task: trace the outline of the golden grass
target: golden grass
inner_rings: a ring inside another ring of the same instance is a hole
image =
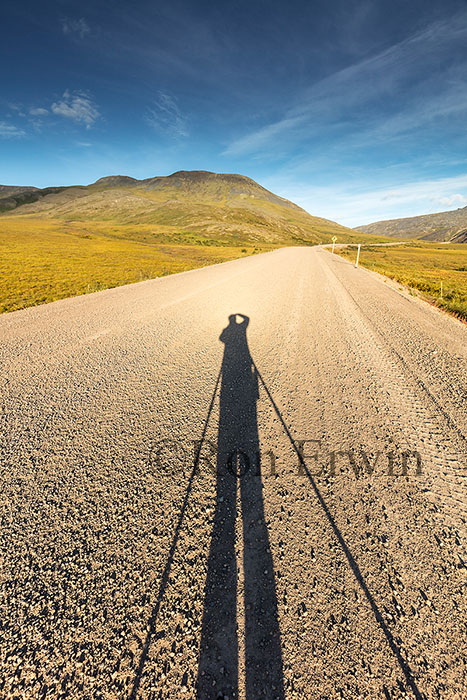
[[[362,247],[360,258],[361,265],[382,274],[418,291],[430,301],[440,307],[462,318],[467,320],[467,244],[424,243],[412,243],[395,246]],[[347,259],[355,260],[355,247],[349,247],[336,251]],[[443,292],[441,297],[441,282],[443,286]]]
[[[166,238],[163,230],[154,232],[154,226],[106,227],[101,223],[68,223],[56,220],[14,216],[0,218],[0,312],[11,311],[68,297],[170,274],[246,256],[270,248],[249,243],[236,246],[217,245],[173,244],[162,241]]]
[[[29,205],[0,217],[0,312],[11,311],[76,295],[165,275],[237,258],[284,245],[309,245],[330,240],[333,234],[342,242],[373,239],[328,221],[311,217],[304,212],[267,201],[236,200],[232,207],[214,206],[214,202],[180,201],[174,208],[168,203],[155,212],[135,211],[135,200],[142,202],[149,194],[116,189],[105,191],[105,203],[100,196],[74,199],[68,190],[30,206],[49,207],[54,202],[62,202],[60,215],[55,203],[51,210],[26,213]],[[106,211],[106,220],[93,218]],[[163,198],[162,193],[152,193],[152,199]]]

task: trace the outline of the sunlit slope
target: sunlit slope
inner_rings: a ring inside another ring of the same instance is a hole
[[[228,175],[199,171],[181,171],[167,177],[157,177],[139,181],[129,177],[117,176],[102,179],[87,187],[71,187],[48,194],[33,202],[19,205],[9,216],[30,216],[80,222],[107,222],[119,225],[154,226],[154,229],[145,232],[146,240],[152,235],[176,242],[201,242],[223,244],[237,244],[247,242],[261,242],[275,244],[291,244],[329,242],[334,235],[341,241],[362,240],[361,234],[328,220],[312,216],[296,205],[270,192],[251,179],[240,175]],[[129,231],[131,238],[137,233]]]
[[[447,241],[455,243],[467,243],[467,207],[455,210],[413,217],[380,221],[358,227],[360,231],[371,234],[400,238],[433,241]]]

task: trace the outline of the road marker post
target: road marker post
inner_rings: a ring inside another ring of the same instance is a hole
[[[359,242],[358,246],[357,255],[355,266],[356,268],[358,267],[359,259],[361,245]]]
[[[443,299],[443,283],[441,280],[440,293],[440,298]]]
[[[336,241],[337,241],[337,237],[335,236],[333,236],[332,239],[332,254],[334,254],[334,250]]]

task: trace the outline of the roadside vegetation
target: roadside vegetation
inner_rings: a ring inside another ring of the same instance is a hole
[[[312,233],[307,234],[278,228],[271,222],[249,226],[237,215],[227,212],[222,223],[219,214],[203,221],[180,221],[177,226],[168,215],[165,223],[160,212],[158,223],[119,223],[109,220],[75,219],[67,220],[34,214],[20,216],[18,209],[13,215],[0,215],[0,313],[16,310],[68,297],[162,276],[267,251],[285,245],[309,245],[320,242],[329,242],[333,234],[343,241],[357,235],[331,222],[316,220]],[[229,227],[229,217],[236,222]],[[311,218],[304,212],[301,216]]]
[[[425,299],[467,321],[467,244],[421,243],[417,242],[393,246],[362,246],[359,264],[388,277],[419,292]],[[355,246],[348,246],[337,251],[341,255],[350,260],[355,261],[356,250]]]
[[[273,246],[248,243],[240,245],[199,244],[195,236],[183,236],[179,243],[167,243],[165,234],[156,235],[153,231],[154,227],[106,227],[91,223],[67,223],[47,219],[12,217],[1,217],[0,222],[0,312],[12,311],[68,297],[162,276],[270,250]]]

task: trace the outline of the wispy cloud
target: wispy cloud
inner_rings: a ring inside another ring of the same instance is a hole
[[[7,105],[9,109],[10,110],[15,113],[15,115],[22,117],[26,117],[26,113],[23,105],[19,103],[8,102]]]
[[[409,203],[422,202],[427,205],[432,206],[461,204],[467,201],[467,175],[459,175],[461,176],[406,183],[398,186],[369,192],[368,197],[374,201],[405,204]],[[463,188],[465,194],[461,194],[455,191]]]
[[[62,30],[65,35],[75,35],[82,39],[91,34],[91,29],[89,25],[84,18],[74,19],[70,18],[66,18],[61,20]]]
[[[0,121],[0,138],[10,139],[23,137],[27,134],[23,129],[17,127],[17,126],[7,123],[3,121]]]
[[[147,109],[144,117],[146,122],[153,128],[158,131],[163,132],[171,136],[180,138],[188,136],[188,129],[186,119],[182,113],[175,98],[169,94],[159,91],[157,100]]]
[[[29,114],[35,117],[40,116],[45,116],[49,114],[48,110],[44,108],[32,108],[29,110]]]
[[[71,92],[65,91],[61,100],[51,105],[51,111],[55,114],[72,120],[78,123],[84,124],[88,130],[100,116],[99,111],[87,93],[79,91]]]
[[[457,206],[462,207],[467,205],[467,195],[457,194],[447,196],[439,197],[438,199],[439,203],[443,205],[448,207]]]
[[[459,176],[427,180],[404,182],[395,187],[376,187],[370,183],[349,183],[345,185],[313,186],[294,185],[286,182],[282,188],[277,180],[274,187],[281,195],[293,200],[312,214],[335,220],[348,226],[354,227],[376,221],[434,213],[467,205],[467,174]]]
[[[447,20],[438,22],[373,56],[336,72],[313,85],[299,96],[295,104],[286,109],[282,117],[232,141],[224,151],[224,155],[239,156],[271,151],[280,140],[289,144],[319,139],[324,135],[335,138],[341,126],[346,137],[352,134],[368,134],[370,138],[389,139],[435,120],[467,113],[467,66],[464,59],[457,62],[450,60],[454,47],[464,46],[467,41],[467,12]]]

